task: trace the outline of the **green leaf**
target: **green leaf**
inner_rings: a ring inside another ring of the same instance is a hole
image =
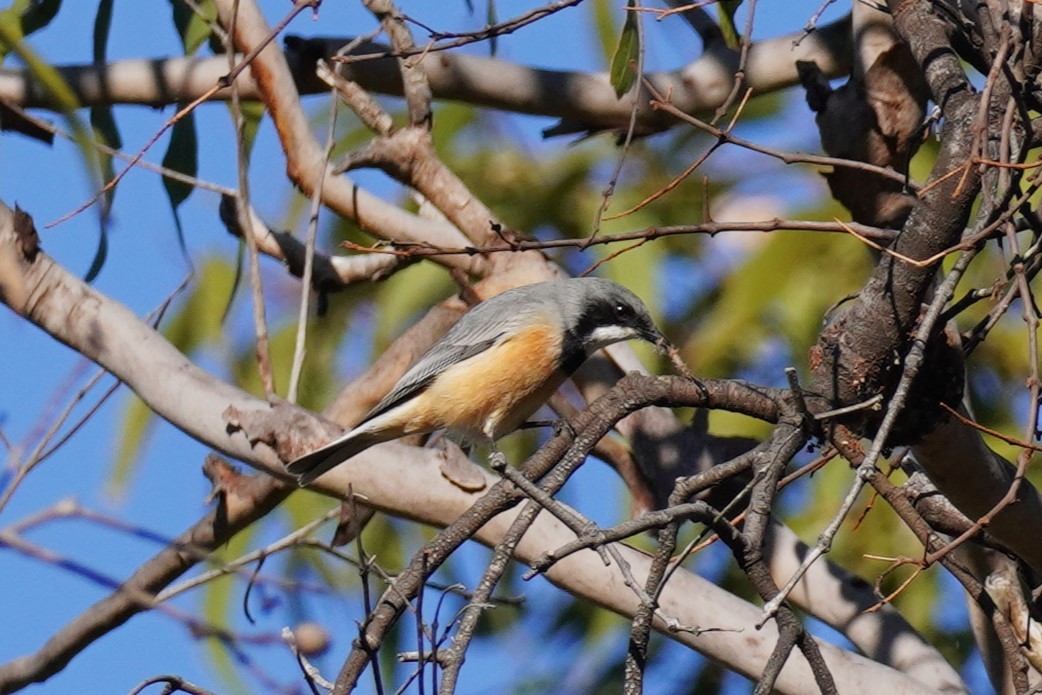
[[[162,166],[194,178],[198,171],[198,137],[193,112],[189,112],[173,125],[168,146],[162,161]],[[172,207],[176,210],[191,194],[194,189],[193,185],[168,177],[163,177],[163,184]]]
[[[596,35],[604,60],[608,62],[613,54],[617,42],[618,28],[614,20],[613,3],[609,0],[596,0],[589,4],[592,14],[592,20]]]
[[[101,0],[96,13],[93,31],[93,60],[96,65],[104,65],[107,61],[107,45],[111,28],[114,0]],[[96,138],[111,147],[118,149],[122,147],[121,139],[110,105],[97,105],[90,108],[90,122]],[[99,151],[95,154],[97,158],[100,176],[105,181],[112,180],[116,174],[111,155]],[[102,204],[101,219],[107,219],[114,200],[115,188],[105,192]]]
[[[99,242],[94,257],[88,270],[84,277],[84,282],[91,283],[98,275],[103,267],[107,257],[108,249],[107,228],[104,223],[100,226],[99,233]]]
[[[90,122],[93,129],[98,140],[115,149],[122,149],[122,140],[115,120],[111,108],[107,106],[93,106],[90,112]],[[111,162],[111,155],[104,154],[104,158]]]
[[[90,109],[90,121],[96,140],[109,146],[118,149],[122,147],[122,141],[110,106],[95,106]],[[99,150],[95,150],[89,154],[96,162],[100,182],[111,181],[116,175],[113,156]],[[116,191],[116,187],[105,192],[101,201],[100,217],[103,229],[111,211]]]
[[[189,112],[174,124],[167,150],[162,161],[163,167],[194,177],[198,171],[198,141],[193,112]],[[182,223],[178,211],[179,206],[190,196],[194,189],[193,185],[168,177],[163,177],[162,181],[172,210],[179,247],[190,268],[192,263],[188,252]]]
[[[90,179],[100,188],[104,183],[102,168],[93,140],[93,133],[78,115],[77,110],[80,106],[77,96],[58,70],[39,55],[23,40],[20,25],[11,14],[0,13],[0,53],[14,52],[22,61],[44,92],[52,107],[61,112],[80,152]],[[101,236],[97,252],[86,277],[89,282],[96,276],[107,255],[107,236],[106,232],[107,206],[102,204],[99,216]]]
[[[62,0],[30,0],[32,1],[17,3],[26,6],[21,20],[23,36],[27,36],[45,27],[53,20],[60,8]]]
[[[107,44],[110,33],[113,11],[114,0],[101,0],[96,13],[93,31],[93,59],[96,64],[101,64],[106,62]]]
[[[261,121],[265,111],[263,103],[259,101],[240,101],[240,109],[245,120],[243,132],[244,146],[244,150],[247,160],[248,160]]]
[[[626,17],[620,37],[611,61],[609,77],[616,94],[619,99],[630,90],[634,84],[637,76],[635,66],[640,54],[640,37],[637,13],[632,8],[636,7],[635,0],[628,0]]]
[[[243,276],[245,267],[246,243],[244,239],[240,239],[240,243],[238,244],[236,258],[234,266],[235,271],[231,285],[225,301],[220,321],[222,325],[226,322],[233,308],[235,299],[241,286]]]
[[[185,54],[190,55],[195,53],[201,45],[211,37],[213,26],[217,20],[217,11],[213,0],[202,0],[196,3],[199,13],[193,10],[181,0],[171,0],[173,19],[184,48]]]
[[[181,352],[188,354],[205,344],[222,340],[226,337],[221,325],[224,299],[230,290],[234,269],[229,262],[218,258],[211,258],[204,263],[199,272],[197,285],[185,300],[181,311],[169,319],[162,332]]]
[[[124,413],[118,436],[118,445],[114,462],[107,486],[110,495],[121,496],[125,489],[137,459],[155,423],[152,410],[136,395],[132,395]]]
[[[735,49],[739,48],[740,38],[734,19],[737,8],[741,5],[742,0],[719,0],[717,7],[718,19],[722,34],[726,44],[730,48]]]
[[[208,623],[234,632],[238,616],[242,614],[243,599],[246,583],[232,574],[206,583],[200,599],[202,613]],[[200,646],[210,658],[218,676],[224,680],[230,692],[249,692],[245,687],[246,680],[243,663],[234,658],[235,651],[220,639],[200,640]],[[260,530],[259,524],[254,524],[238,533],[228,541],[227,545],[215,552],[219,562],[228,562],[247,553]]]
[[[418,319],[429,306],[444,297],[450,296],[454,288],[445,273],[429,264],[418,264],[400,272],[385,281],[386,291],[379,292],[375,298],[374,328],[377,350],[381,351]],[[424,287],[424,292],[409,292],[408,287]]]
[[[44,27],[52,21],[60,8],[61,0],[16,0],[11,6],[0,12],[0,25],[4,25],[4,35],[13,40],[9,42],[0,36],[0,61],[12,47],[14,43]]]

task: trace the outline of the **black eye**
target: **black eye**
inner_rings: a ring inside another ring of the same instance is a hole
[[[622,303],[616,303],[613,308],[616,318],[623,319],[631,318],[634,313],[631,307]]]

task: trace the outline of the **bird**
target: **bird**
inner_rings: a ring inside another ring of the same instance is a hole
[[[374,445],[409,435],[445,429],[470,441],[487,441],[496,456],[495,440],[521,426],[590,355],[611,344],[637,338],[664,349],[669,345],[640,298],[622,285],[604,278],[582,277],[536,283],[513,288],[475,305],[401,377],[389,393],[355,426],[336,439],[288,464],[287,469],[303,487],[349,458]]]

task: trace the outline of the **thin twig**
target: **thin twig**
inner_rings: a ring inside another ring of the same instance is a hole
[[[604,215],[610,205],[617,184],[632,143],[637,124],[637,117],[640,105],[638,101],[642,93],[638,89],[632,91],[630,116],[613,172],[606,187],[602,192],[601,202],[595,213],[591,234],[588,238],[588,246],[599,233]],[[636,74],[634,84],[639,85],[644,81],[645,40],[644,26],[642,17],[639,13],[632,16],[636,26],[638,51],[636,63],[633,67]],[[635,4],[631,9],[637,10],[641,9],[639,0],[635,0]]]
[[[318,161],[317,184],[311,195],[309,221],[307,231],[296,335],[289,383],[286,397],[289,402],[296,403],[298,387],[306,352],[306,331],[308,319],[317,232],[322,199],[322,182],[328,171],[330,158],[336,143],[336,124],[340,101],[336,95],[336,91],[332,89],[330,100],[330,115],[328,121],[326,144],[323,157]]]
[[[419,258],[435,256],[460,255],[473,256],[500,253],[517,253],[527,251],[572,248],[638,241],[644,243],[666,237],[699,234],[714,235],[727,232],[768,232],[784,230],[819,232],[846,233],[856,230],[858,236],[865,239],[873,238],[885,241],[892,241],[896,237],[895,231],[849,222],[802,220],[786,220],[775,218],[770,220],[752,221],[729,221],[721,222],[710,220],[698,224],[649,227],[643,230],[609,235],[601,235],[594,239],[513,240],[508,243],[490,244],[462,247],[441,247],[410,242],[389,242],[366,246],[347,241],[340,243],[344,248],[362,253],[383,254],[406,258]]]
[[[227,46],[230,68],[228,82],[231,92],[231,108],[235,129],[237,161],[237,173],[239,188],[236,197],[236,211],[240,226],[245,230],[249,268],[258,373],[265,392],[269,399],[276,395],[270,349],[256,235],[252,230],[253,219],[248,213],[250,206],[250,194],[248,168],[248,158],[245,139],[246,120],[242,111],[236,77],[242,70],[236,71],[234,46]],[[239,0],[234,0],[230,25],[228,31],[230,37],[235,37]],[[311,4],[297,0],[292,15]],[[255,47],[247,57],[251,59],[257,55],[267,42]],[[244,58],[241,65],[249,65]],[[269,39],[274,36],[276,32],[272,32]]]
[[[387,58],[406,58],[450,49],[489,39],[493,37],[507,35],[556,12],[579,4],[583,0],[559,0],[523,13],[517,16],[472,32],[459,33],[431,31],[431,41],[425,46],[415,46],[402,50],[393,50],[374,53],[343,56],[334,60],[345,63],[350,63]],[[410,21],[419,25],[415,19],[405,17]]]

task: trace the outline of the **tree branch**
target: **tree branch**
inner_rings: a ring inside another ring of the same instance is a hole
[[[431,53],[424,57],[424,65],[434,99],[453,100],[518,113],[559,117],[566,131],[627,128],[631,115],[631,101],[618,99],[607,75],[531,68],[497,59],[450,53]],[[227,71],[227,58],[219,57],[113,61],[105,66],[83,65],[55,66],[82,106],[113,104],[139,104],[158,106],[190,101],[208,91]],[[850,17],[823,26],[794,47],[799,32],[753,43],[744,75],[756,95],[775,92],[798,83],[795,60],[813,60],[830,78],[846,74],[850,68]],[[671,93],[674,105],[690,114],[708,114],[723,104],[731,91],[738,54],[715,41],[713,49],[679,69],[646,76],[662,94]],[[394,52],[386,45],[363,41],[351,53],[378,56],[370,59],[344,64],[342,76],[367,90],[397,96],[404,94]],[[302,95],[327,91],[325,86],[313,73],[318,59],[330,60],[352,37],[304,39],[288,36],[286,42],[292,77]],[[0,96],[24,108],[53,108],[46,89],[39,85],[25,69],[0,69]],[[673,126],[676,120],[648,108],[646,96],[638,98],[637,132],[653,132]],[[240,93],[243,98],[262,98],[259,83],[241,77]],[[229,99],[229,91],[224,89],[213,98]]]

